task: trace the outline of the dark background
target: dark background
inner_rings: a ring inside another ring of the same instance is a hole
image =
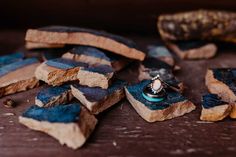
[[[157,33],[156,28],[157,15],[164,13],[176,12],[197,9],[222,9],[232,11],[234,11],[236,7],[236,0],[36,0],[18,0],[20,1],[12,0],[2,0],[0,6],[0,15],[1,23],[0,27],[6,29],[14,28],[21,29],[25,29],[31,27],[37,27],[54,24],[63,25],[69,25],[87,27],[106,30],[112,32],[150,34]]]

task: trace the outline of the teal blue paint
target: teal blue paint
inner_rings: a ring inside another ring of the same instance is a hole
[[[84,86],[77,84],[73,84],[73,87],[80,91],[86,98],[88,100],[91,102],[98,102],[102,100],[110,95],[111,95],[118,90],[123,89],[126,84],[127,86],[127,82],[122,80],[114,80],[114,81],[111,86],[110,85],[108,89],[104,89],[97,87],[92,87]]]
[[[101,59],[105,60],[110,61],[110,60],[105,53],[101,50],[93,47],[87,46],[78,46],[74,48],[69,52],[80,55],[90,56]]]
[[[26,60],[19,61],[9,64],[5,66],[2,66],[0,69],[0,76],[3,76],[11,72],[24,67],[35,63],[40,62],[35,58],[30,58],[28,59],[24,59]]]
[[[18,61],[23,60],[24,56],[24,53],[20,52],[17,52],[12,54],[1,56],[0,57],[0,67],[3,66],[13,63]]]
[[[161,110],[167,108],[173,104],[176,103],[181,102],[187,99],[179,93],[175,91],[171,90],[166,90],[167,95],[166,96],[164,100],[160,102],[151,102],[145,99],[142,94],[144,87],[145,87],[152,81],[148,80],[145,80],[137,84],[129,86],[127,86],[127,89],[129,92],[134,98],[135,99],[143,104],[148,108],[151,110]]]
[[[63,94],[69,91],[70,89],[70,85],[61,85],[63,86],[58,86],[45,88],[43,89],[37,94],[36,99],[40,100],[43,104],[46,104],[52,101],[52,99],[53,101],[55,97],[59,97]]]
[[[221,99],[218,95],[214,94],[205,94],[204,96],[203,94],[202,101],[202,106],[207,109],[218,106],[226,104],[229,104],[225,102],[221,100]]]
[[[164,100],[164,98],[153,98],[146,96],[142,91],[142,96],[147,100],[151,102],[160,102]]]
[[[233,92],[235,95],[236,93],[236,68],[215,68],[217,69],[212,69],[215,80],[216,79],[222,82],[228,86]]]
[[[88,65],[88,64],[80,62],[75,61],[70,59],[58,58],[50,60],[49,60],[44,63],[47,64],[49,66],[50,66],[61,69],[69,69],[77,67],[87,67]]]
[[[107,65],[97,65],[99,66],[87,67],[83,68],[83,70],[89,71],[101,74],[105,74],[103,75],[110,73],[114,72],[113,71],[113,68],[111,66]]]
[[[32,106],[22,114],[23,117],[30,118],[39,121],[47,121],[53,123],[71,123],[76,122],[79,120],[79,116],[81,111],[81,107],[80,104],[76,103],[71,103],[73,104],[61,105],[55,106],[53,107],[45,108],[34,105]]]
[[[166,47],[164,44],[161,44],[157,45],[149,45],[148,48],[149,49],[148,54],[149,57],[153,57],[155,58],[162,57],[172,57],[171,53],[170,52]]]

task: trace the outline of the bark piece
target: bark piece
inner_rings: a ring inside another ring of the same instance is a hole
[[[105,53],[98,49],[93,47],[87,46],[77,46],[67,52],[68,53],[63,54],[62,58],[71,59],[75,60],[76,61],[88,63],[88,64],[93,65],[99,64],[110,65],[111,67],[111,62],[109,58],[107,57]]]
[[[50,85],[57,86],[69,81],[73,81],[78,80],[77,77],[78,72],[82,67],[86,67],[88,66],[86,63],[78,62],[71,60],[67,59],[57,58],[58,59],[54,59],[43,62],[36,70],[35,74],[36,78],[45,82]]]
[[[202,109],[200,119],[206,121],[213,121],[213,122],[222,120],[229,115],[230,115],[232,109],[232,105],[227,103],[227,102],[222,101],[220,97],[219,97],[215,94],[207,94],[203,96],[202,107]]]
[[[35,74],[38,79],[44,81],[50,85],[57,86],[64,84],[64,83],[79,80],[80,84],[82,85],[86,85],[90,87],[95,87],[108,88],[109,82],[113,75],[113,70],[111,66],[105,65],[90,66],[86,63],[78,62],[68,59],[59,58],[55,59],[46,61],[39,66],[36,70]]]
[[[205,80],[206,80],[206,85],[208,89],[211,93],[219,95],[222,99],[223,101],[230,102],[235,102],[236,100],[236,95],[235,97],[236,89],[235,79],[236,77],[236,69],[234,68],[216,68],[214,69],[208,69],[207,72]]]
[[[215,56],[217,51],[217,46],[213,43],[209,43],[201,41],[180,41],[176,42],[168,42],[167,45],[170,49],[174,52],[182,59],[206,59],[211,58]]]
[[[167,93],[167,97],[161,102],[157,103],[153,103],[146,100],[142,95],[143,88],[151,82],[149,80],[145,80],[135,85],[125,87],[126,96],[129,101],[134,108],[140,116],[148,122],[151,122],[162,121],[170,119],[181,116],[192,111],[196,108],[194,104],[193,103],[189,101],[179,93],[174,91],[168,91]]]
[[[122,37],[101,31],[97,31],[88,29],[72,27],[60,26],[50,26],[46,27],[37,29],[30,29],[27,31],[25,39],[30,42],[46,43],[51,44],[70,44],[81,45],[92,46],[107,50],[114,53],[118,54],[131,59],[144,60],[145,56],[145,54],[141,51],[136,48],[136,44],[132,41]]]
[[[77,78],[79,81],[80,85],[85,85],[91,87],[99,87],[105,89],[107,89],[109,85],[111,79],[114,73],[114,72],[111,66],[105,65],[97,65],[99,66],[90,67],[86,67],[82,68],[78,71]]]
[[[84,107],[79,104],[73,103],[75,104],[61,105],[57,106],[48,108],[42,108],[35,105],[31,107],[26,111],[19,118],[19,122],[29,128],[34,130],[43,132],[53,137],[59,141],[61,145],[65,144],[72,149],[76,149],[82,146],[95,128],[97,122],[96,118],[87,111]]]
[[[148,50],[148,57],[151,57],[156,58],[170,65],[170,66],[174,66],[175,62],[173,57],[171,53],[166,47],[164,44],[158,43],[160,44],[154,45],[149,45],[148,48],[149,52]]]
[[[230,103],[231,103],[233,108],[232,109],[230,116],[232,118],[236,118],[236,103],[235,105],[236,99],[236,94],[235,96],[236,90],[236,86],[235,82],[236,74],[236,69],[234,68],[216,68],[214,69],[208,69],[207,72],[205,79],[205,82],[208,89],[210,93],[216,94],[220,97],[221,97],[223,101]]]
[[[73,96],[77,98],[92,114],[98,114],[101,112],[102,112],[107,109],[113,105],[117,103],[122,99],[123,99],[125,95],[124,92],[124,87],[126,84],[126,82],[125,81],[117,80],[113,82],[113,83],[108,89],[104,89],[96,87],[80,86],[82,85],[75,84],[71,85],[71,88]]]
[[[91,65],[96,65],[101,64],[108,65],[112,66],[115,71],[118,71],[124,68],[129,62],[130,61],[126,58],[117,56],[116,55],[108,54],[103,51],[93,47],[87,46],[77,46],[70,50],[62,56],[62,58],[71,59],[72,59],[76,61],[83,62],[87,63]]]
[[[200,40],[204,39],[211,40],[221,40],[225,41],[236,42],[235,34],[236,30],[236,14],[231,12],[221,11],[199,10],[193,11],[169,15],[165,15],[159,16],[158,21],[158,29],[161,35],[164,40]]]
[[[35,99],[35,104],[40,107],[50,107],[55,106],[60,104],[64,104],[68,103],[72,100],[73,96],[71,93],[70,85],[61,85],[63,86],[48,87],[41,90],[37,95]]]
[[[34,58],[29,58],[31,59],[27,59],[15,62],[7,65],[0,68],[0,97],[3,97],[1,96],[12,94],[36,87],[40,84],[39,83],[38,79],[35,78],[34,73],[36,69],[40,64],[38,60]]]
[[[65,47],[65,44],[52,44],[44,43],[30,42],[26,42],[26,46],[25,44],[26,49],[30,50],[35,49],[41,49],[44,48],[42,49],[49,48],[61,48]]]

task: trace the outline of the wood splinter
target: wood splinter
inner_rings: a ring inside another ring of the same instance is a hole
[[[0,97],[7,95],[12,94],[34,88],[35,87],[39,86],[39,81],[34,75],[36,69],[40,64],[40,63],[37,59],[33,58],[29,58],[29,59],[22,60],[3,66],[0,69]]]
[[[19,118],[19,122],[24,125],[33,130],[40,131],[45,133],[53,137],[59,141],[61,145],[65,144],[72,149],[76,149],[82,146],[90,135],[94,129],[97,123],[97,119],[92,115],[80,104],[74,103],[75,104],[59,105],[54,107],[44,108],[34,105],[24,112]]]
[[[80,45],[91,46],[103,49],[128,58],[142,61],[145,57],[145,53],[141,52],[143,51],[138,50],[136,44],[132,41],[128,39],[102,31],[98,31],[89,29],[75,27],[57,26],[47,26],[49,27],[45,27],[37,29],[28,29],[26,35],[25,40],[28,42],[40,43],[55,44],[65,44]]]
[[[214,69],[208,69],[205,78],[205,82],[208,89],[210,93],[215,94],[217,94],[222,100],[231,104],[232,104],[232,110],[230,116],[232,118],[236,118],[236,85],[235,81],[236,75],[236,68],[216,68]]]
[[[108,89],[104,89],[96,87],[80,86],[82,85],[76,84],[72,84],[71,87],[72,92],[73,96],[79,100],[92,114],[97,114],[101,112],[102,112],[118,102],[125,97],[124,91],[124,87],[126,84],[126,82],[124,81],[119,80],[115,80],[112,84]]]
[[[163,101],[159,102],[151,102],[145,99],[142,95],[143,90],[150,82],[148,79],[137,84],[130,86],[125,87],[126,96],[129,101],[134,108],[141,117],[148,122],[151,122],[162,121],[170,119],[181,116],[192,111],[196,108],[194,104],[193,103],[189,101],[179,93],[174,91],[168,91],[166,97]]]
[[[227,103],[227,102],[222,101],[220,97],[219,97],[215,94],[207,94],[203,96],[202,105],[202,109],[200,119],[206,121],[213,121],[213,122],[222,120],[229,115],[230,115],[232,109],[232,105]]]
[[[108,88],[109,84],[109,80],[111,79],[113,75],[113,70],[111,66],[105,65],[90,66],[86,63],[81,62],[77,62],[73,60],[61,58],[56,58],[58,59],[54,59],[46,61],[39,66],[36,70],[35,74],[38,79],[44,81],[50,85],[57,86],[62,85],[62,84],[67,82],[79,80],[81,85],[86,85],[91,87],[95,87]]]
[[[73,96],[71,92],[70,85],[66,84],[64,85],[52,87],[49,87],[45,88],[38,92],[38,93],[35,98],[35,105],[39,106],[40,107],[52,107],[60,104],[61,105],[68,103],[72,100]]]
[[[182,59],[206,59],[211,58],[215,56],[217,51],[217,46],[213,43],[209,43],[202,41],[179,41],[175,42],[167,42],[166,45]]]

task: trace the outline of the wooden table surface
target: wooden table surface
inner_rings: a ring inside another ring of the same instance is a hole
[[[75,151],[61,145],[54,139],[43,133],[33,131],[18,123],[18,116],[28,107],[34,103],[34,97],[41,87],[24,92],[2,98],[0,100],[0,157],[5,157],[9,156],[18,157],[26,156],[43,157],[50,157],[55,156],[60,157],[64,156],[71,157],[79,156],[88,157],[92,156],[101,157],[109,156],[112,157],[125,156],[129,157],[138,156],[197,156],[235,156],[236,150],[236,121],[229,119],[215,123],[207,123],[199,120],[201,108],[200,104],[201,100],[201,95],[207,92],[204,82],[204,77],[207,67],[236,67],[236,53],[229,49],[224,49],[219,52],[215,58],[209,60],[189,61],[177,61],[181,68],[177,75],[185,84],[187,87],[184,94],[197,105],[197,109],[189,114],[175,119],[162,122],[148,123],[140,117],[126,100],[122,101],[98,116],[99,122],[96,128],[91,136],[83,147]],[[9,53],[16,49],[24,43],[24,31],[0,31],[0,49],[1,54]],[[158,41],[158,37],[138,36],[130,35],[129,37],[139,43],[143,48]],[[121,75],[131,80],[136,78],[136,64],[132,64],[128,69],[122,71]],[[3,101],[7,98],[11,98],[17,102],[18,106],[13,109],[8,109],[3,106]],[[15,113],[11,116],[5,113]]]

